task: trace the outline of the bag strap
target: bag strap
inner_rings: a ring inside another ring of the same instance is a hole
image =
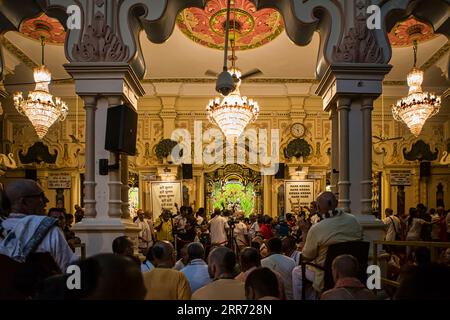
[[[24,257],[28,257],[28,255],[36,250],[39,245],[43,240],[49,231],[52,227],[57,225],[58,221],[54,218],[50,217],[45,217],[41,222],[35,231],[32,237],[25,246],[23,250]]]
[[[392,222],[394,228],[394,232],[397,234],[398,234],[397,230],[395,226],[395,222],[392,218],[391,216],[389,217]]]

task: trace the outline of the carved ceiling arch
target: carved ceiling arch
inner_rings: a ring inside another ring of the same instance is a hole
[[[282,14],[285,24],[286,33],[293,42],[301,46],[305,46],[312,40],[313,34],[317,31],[321,35],[319,52],[316,70],[316,75],[320,78],[331,64],[340,63],[367,63],[386,64],[391,60],[392,52],[387,33],[394,27],[397,22],[405,19],[412,15],[432,25],[435,32],[450,37],[450,18],[448,14],[450,0],[432,0],[428,1],[402,0],[363,0],[347,1],[343,0],[329,1],[307,0],[251,0],[258,10],[265,8],[272,8],[277,10]],[[369,30],[366,25],[368,5],[376,5],[380,7],[381,17],[381,29]]]

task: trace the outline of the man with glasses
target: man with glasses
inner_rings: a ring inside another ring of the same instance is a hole
[[[65,272],[67,267],[78,259],[70,248],[62,232],[58,226],[58,220],[43,215],[46,204],[49,202],[40,186],[33,180],[20,179],[8,184],[5,189],[5,195],[9,202],[9,216],[1,222],[0,231],[0,253],[9,257],[19,262],[23,262],[27,259],[28,255],[34,252],[48,252],[53,258],[58,265],[61,271]]]

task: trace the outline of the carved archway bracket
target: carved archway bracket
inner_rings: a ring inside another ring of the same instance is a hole
[[[450,17],[448,13],[450,0],[435,0],[425,1],[403,0],[361,0],[349,1],[341,0],[331,1],[309,0],[249,0],[254,3],[257,9],[270,8],[278,10],[283,16],[286,32],[290,39],[298,45],[305,46],[311,42],[314,32],[320,32],[320,45],[316,70],[316,74],[320,79],[325,75],[330,65],[344,62],[355,64],[363,63],[386,64],[391,60],[392,51],[387,34],[394,26],[398,22],[412,15],[432,25],[436,32],[450,37]],[[367,11],[368,5],[379,5],[381,28],[368,29],[366,21],[368,17]]]

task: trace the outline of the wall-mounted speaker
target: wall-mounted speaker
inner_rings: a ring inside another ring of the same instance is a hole
[[[275,175],[275,179],[285,179],[285,164],[283,163],[279,163],[278,166],[278,170]]]
[[[183,179],[193,179],[192,164],[182,164],[182,173]]]
[[[126,105],[120,105],[118,106],[108,108],[107,117],[107,124],[105,142],[105,149],[111,152],[124,154],[134,156],[136,152],[137,125],[138,117],[137,113],[133,108]]]
[[[35,169],[25,169],[25,179],[29,179],[32,180],[37,181],[37,170]]]
[[[427,162],[421,162],[420,165],[420,177],[430,177],[431,175],[431,162],[425,161]]]

